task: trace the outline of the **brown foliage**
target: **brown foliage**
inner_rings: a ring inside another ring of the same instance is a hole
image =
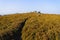
[[[19,14],[15,14],[2,16],[0,18],[0,40],[60,40],[60,15],[50,14],[40,14],[33,12],[29,12],[31,13]]]

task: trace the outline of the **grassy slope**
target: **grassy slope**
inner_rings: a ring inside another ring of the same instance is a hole
[[[15,31],[19,29],[17,28],[21,27],[19,25],[27,19],[27,21],[26,21],[22,30],[22,37],[21,35],[22,39],[23,40],[60,40],[60,15],[46,14],[42,14],[31,12],[32,13],[27,14],[29,13],[23,14],[15,14],[3,16],[0,17],[0,36],[7,35],[5,34],[10,33],[11,35],[11,31],[13,31],[14,30]]]
[[[15,30],[13,31],[19,30],[17,29],[21,26],[18,26],[22,24],[21,23],[25,21],[25,20],[31,18],[29,17],[33,17],[37,14],[33,12],[30,13],[28,14],[29,13],[23,14],[15,14],[2,16],[0,18],[0,36],[2,39],[0,40],[3,40],[2,36],[3,37],[5,35],[9,34],[13,34],[12,31]],[[5,38],[5,40],[6,40],[6,39]]]
[[[38,15],[37,13],[38,16],[33,17],[27,20],[24,27],[23,26],[22,35],[22,39],[25,40],[60,40],[60,15],[47,14],[42,14]]]

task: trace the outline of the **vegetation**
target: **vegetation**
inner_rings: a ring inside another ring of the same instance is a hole
[[[60,40],[60,15],[47,14],[39,14],[41,15],[36,14],[39,16],[32,17],[26,21],[24,28],[23,26],[22,35],[22,40]]]
[[[0,16],[0,40],[60,40],[60,15],[52,14],[38,14],[41,12],[35,13],[37,12],[29,12],[31,13],[19,14],[14,14],[10,15]]]
[[[18,36],[19,37],[21,36],[19,36],[21,33],[21,31],[24,24],[27,19],[31,17],[36,15],[37,14],[33,12],[32,11],[30,15],[30,13],[28,14],[29,13],[23,14],[18,14],[6,15],[0,17],[0,40],[10,40],[14,39],[15,40],[19,40]]]

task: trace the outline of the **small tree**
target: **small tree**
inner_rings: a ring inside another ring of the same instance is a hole
[[[39,10],[38,13],[41,13]]]
[[[33,11],[36,12],[38,11]]]

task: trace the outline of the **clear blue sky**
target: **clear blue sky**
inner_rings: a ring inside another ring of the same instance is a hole
[[[39,11],[46,13],[60,13],[60,0],[0,0],[0,15],[3,14],[1,15],[6,14],[14,13],[21,12],[25,12],[36,11],[34,10]]]

